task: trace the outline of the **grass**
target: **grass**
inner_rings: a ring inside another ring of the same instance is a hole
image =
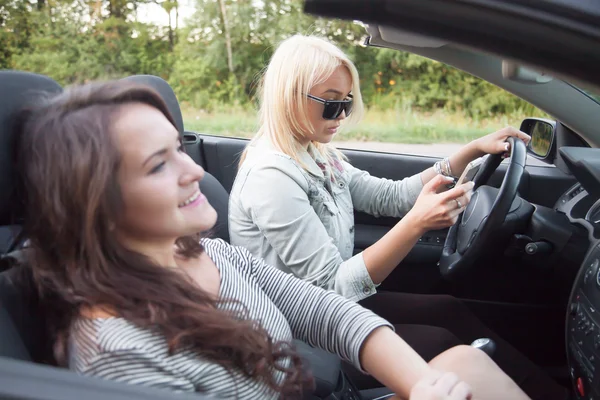
[[[374,141],[390,143],[417,144],[444,143],[465,143],[508,125],[519,127],[521,120],[529,115],[519,115],[501,116],[476,120],[459,113],[450,113],[443,111],[429,113],[410,110],[387,110],[371,109],[366,112],[365,117],[359,125],[340,132],[335,141]],[[257,126],[256,112],[239,108],[228,111],[223,110],[208,112],[184,107],[183,114],[186,129],[200,133],[236,137],[250,137],[255,133]]]

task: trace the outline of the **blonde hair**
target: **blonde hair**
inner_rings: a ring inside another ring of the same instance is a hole
[[[328,79],[339,66],[344,65],[351,74],[352,81],[353,111],[344,124],[356,124],[362,117],[364,108],[360,91],[358,72],[351,60],[337,47],[325,39],[315,36],[294,35],[280,43],[263,75],[260,93],[260,108],[259,119],[260,127],[248,146],[253,146],[260,137],[266,137],[277,150],[289,156],[305,167],[300,160],[300,155],[303,149],[299,141],[313,132],[307,132],[311,127],[308,118],[308,99],[306,95],[312,88]],[[312,142],[315,150],[331,165],[333,158],[345,159],[343,155],[333,145]],[[248,150],[247,146],[240,159],[240,166],[244,161]]]

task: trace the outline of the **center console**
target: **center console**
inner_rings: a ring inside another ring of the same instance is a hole
[[[595,243],[586,257],[574,285],[568,306],[568,311],[566,327],[566,342],[569,367],[576,398],[585,400],[600,399],[600,254],[600,245]]]

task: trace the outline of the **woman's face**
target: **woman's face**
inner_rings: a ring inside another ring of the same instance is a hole
[[[342,120],[346,117],[345,112],[342,112],[338,118],[334,120],[327,120],[322,117],[323,113],[324,105],[316,101],[308,99],[308,119],[312,127],[313,134],[306,138],[307,140],[306,145],[310,141],[322,143],[328,143],[332,140],[338,129]],[[350,73],[345,66],[338,66],[327,80],[315,86],[310,90],[310,94],[325,100],[344,100],[351,93],[352,87],[352,78]]]
[[[183,150],[177,130],[158,109],[139,103],[124,105],[113,126],[113,133],[116,145],[121,156],[121,162],[118,175],[124,209],[116,225],[120,237],[129,243],[148,244],[172,241],[179,237],[205,231],[213,227],[217,216],[216,212],[199,189],[199,181],[204,177],[204,170],[193,161]]]

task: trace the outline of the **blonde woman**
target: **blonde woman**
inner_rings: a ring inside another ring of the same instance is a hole
[[[459,152],[418,174],[400,181],[376,178],[352,166],[330,143],[342,124],[354,123],[361,119],[363,108],[357,70],[347,56],[334,45],[320,38],[297,35],[282,42],[273,55],[263,77],[259,130],[242,155],[239,171],[231,192],[229,222],[231,243],[245,247],[282,271],[293,274],[317,286],[334,291],[371,309],[396,325],[397,332],[427,360],[453,345],[469,342],[479,337],[491,337],[498,343],[496,362],[534,399],[565,399],[565,391],[516,350],[483,325],[460,301],[449,296],[434,296],[397,293],[377,293],[376,288],[396,267],[426,231],[452,226],[470,201],[472,183],[438,193],[441,186],[449,182],[449,176],[458,176],[470,161],[485,154],[507,152],[507,137],[512,136],[528,141],[527,135],[513,128],[506,128],[467,144]],[[383,238],[362,252],[353,256],[354,230],[353,209],[377,216],[403,217]],[[375,382],[360,382],[371,387]]]

